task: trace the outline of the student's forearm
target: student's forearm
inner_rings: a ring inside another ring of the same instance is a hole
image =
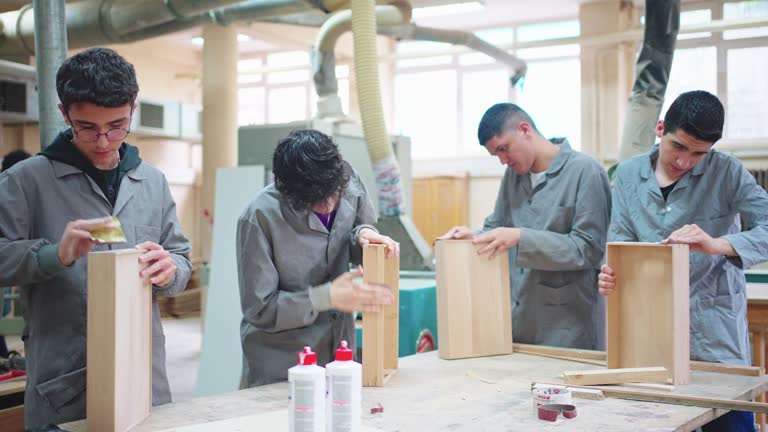
[[[718,252],[717,255],[734,256],[738,256],[738,254],[732,245],[727,239],[721,238],[714,239],[716,244],[716,248]]]

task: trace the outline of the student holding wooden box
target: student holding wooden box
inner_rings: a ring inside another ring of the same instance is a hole
[[[355,352],[355,336],[353,311],[377,311],[382,304],[390,304],[392,297],[387,287],[355,282],[363,274],[359,271],[349,272],[350,260],[360,264],[363,246],[370,243],[387,244],[389,255],[399,255],[399,245],[390,238],[379,234],[372,225],[377,218],[364,184],[348,163],[343,160],[336,145],[329,136],[315,130],[298,130],[292,132],[278,144],[273,156],[274,182],[257,195],[238,220],[237,237],[238,274],[242,308],[241,337],[244,359],[243,384],[250,387],[286,380],[288,369],[296,364],[298,353],[307,345],[316,352],[318,366],[333,361],[333,354],[344,339]]]
[[[128,134],[138,88],[134,67],[111,49],[93,48],[66,59],[57,73],[57,86],[61,112],[70,128],[60,134],[43,152],[20,163],[0,175],[0,286],[20,285],[26,324],[23,334],[27,359],[27,389],[25,395],[25,429],[37,430],[51,423],[56,424],[82,419],[86,414],[86,370],[87,254],[91,251],[134,247],[147,250],[139,259],[148,265],[141,276],[151,278],[154,295],[170,295],[183,290],[190,276],[189,243],[182,233],[168,184],[162,172],[142,161],[137,148],[123,142]],[[152,371],[153,404],[169,403],[171,397],[165,370],[165,348],[158,304],[153,301],[152,340],[153,358]],[[89,231],[110,224],[109,214],[119,218],[127,240],[126,244],[97,246]]]
[[[468,227],[456,227],[440,238],[466,239],[473,238],[476,243],[488,243],[478,251],[492,256],[509,251],[509,268],[512,299],[513,340],[517,342],[587,349],[597,349],[598,332],[603,332],[595,287],[598,272],[603,259],[610,212],[610,191],[607,175],[597,161],[572,149],[565,138],[544,139],[527,112],[513,104],[496,104],[485,112],[478,129],[478,139],[491,155],[496,156],[507,168],[498,195],[494,211],[485,221],[482,234],[476,236]]]
[[[768,260],[768,195],[737,159],[712,148],[721,137],[724,123],[724,108],[715,95],[702,91],[692,91],[681,95],[672,103],[663,120],[657,123],[656,134],[661,141],[647,153],[622,162],[617,170],[613,196],[613,209],[608,241],[653,242],[688,244],[690,248],[690,359],[745,365],[751,364],[746,309],[746,282],[743,269]],[[702,429],[707,432],[722,430],[753,431],[753,417],[751,413],[731,412]],[[616,275],[610,267],[603,265],[598,288],[603,295],[610,295],[616,288]],[[742,232],[741,221],[747,230]]]

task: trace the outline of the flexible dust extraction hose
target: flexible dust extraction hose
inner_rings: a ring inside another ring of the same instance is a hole
[[[319,118],[335,117],[344,115],[341,108],[341,104],[338,94],[338,83],[335,71],[335,47],[339,37],[351,29],[351,10],[347,9],[335,12],[320,27],[312,52],[312,67],[313,79],[318,97],[318,109],[317,114]],[[388,26],[405,24],[410,20],[411,10],[407,5],[377,5],[375,9],[377,30],[381,30],[382,26]]]
[[[379,194],[379,205],[380,213],[385,216],[397,216],[403,212],[403,195],[399,167],[393,153],[386,129],[381,97],[376,40],[375,0],[351,0],[355,71],[358,85],[358,96],[364,133],[373,167]]]

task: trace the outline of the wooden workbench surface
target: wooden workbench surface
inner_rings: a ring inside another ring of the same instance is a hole
[[[447,361],[439,359],[435,351],[401,358],[398,373],[382,388],[363,388],[363,423],[370,428],[386,431],[477,431],[530,430],[585,431],[605,430],[618,431],[657,430],[689,432],[726,411],[654,403],[607,399],[600,401],[574,399],[578,412],[578,417],[556,424],[537,420],[533,413],[530,386],[532,381],[559,382],[558,376],[564,371],[594,369],[598,366],[546,358],[518,353],[503,356]],[[286,382],[168,405],[155,408],[149,418],[130,432],[154,432],[286,409],[288,404]],[[768,376],[758,377],[702,372],[693,372],[692,384],[678,387],[673,393],[709,397],[750,399],[768,388]],[[61,426],[73,432],[86,431],[83,421]],[[370,414],[370,409],[381,403],[385,411],[380,414]],[[210,431],[224,432],[219,425]]]

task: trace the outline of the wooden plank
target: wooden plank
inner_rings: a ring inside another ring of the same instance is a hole
[[[555,357],[553,358],[567,357],[585,359],[599,360],[606,361],[606,351],[600,351],[569,348],[565,348],[542,345],[537,345],[518,343],[514,343],[513,346],[515,352],[524,352],[530,354],[544,354]]]
[[[764,369],[756,366],[748,366],[734,365],[719,363],[697,361],[691,360],[690,362],[691,370],[707,372],[712,372],[730,374],[748,376],[760,376],[764,375]]]
[[[607,301],[608,310],[607,317],[608,336],[607,341],[607,364],[610,369],[665,366],[674,385],[690,383],[689,267],[688,245],[664,245],[649,243],[607,243],[607,264],[615,270],[617,278],[617,288]]]
[[[133,427],[149,415],[151,407],[152,337],[151,286],[148,278],[141,278],[139,273],[143,266],[137,261],[142,252],[133,249],[93,252],[88,255],[87,388],[87,421],[89,430],[121,432]]]
[[[386,247],[382,245],[366,245],[363,250],[364,283],[378,283],[388,285],[393,294],[393,303],[382,308],[381,312],[363,312],[362,351],[363,377],[363,385],[379,387],[384,385],[387,375],[386,370],[397,369],[398,344],[399,296],[398,292],[399,274],[399,260],[395,258],[386,259]]]
[[[555,347],[514,343],[514,352],[550,358],[600,366],[606,366],[606,353],[603,351],[597,351]],[[721,363],[690,360],[690,370],[749,376],[762,376],[766,372],[763,368],[755,366],[750,366],[734,365]]]
[[[663,384],[645,383],[621,383],[620,386],[647,390],[658,391],[670,392],[675,391],[676,387],[672,385]]]
[[[436,243],[436,263],[438,338],[439,356],[445,359],[452,359],[507,354],[513,352],[508,258],[506,254],[501,254],[490,261],[487,255],[481,256],[476,253],[482,245],[475,245],[469,240],[441,240]]]
[[[668,376],[668,370],[663,367],[646,367],[640,368],[603,369],[582,371],[567,371],[563,373],[564,381],[568,385],[572,384],[579,385],[601,385],[610,384],[656,382],[664,382]]]
[[[0,410],[0,431],[7,432],[24,432],[24,405]]]

